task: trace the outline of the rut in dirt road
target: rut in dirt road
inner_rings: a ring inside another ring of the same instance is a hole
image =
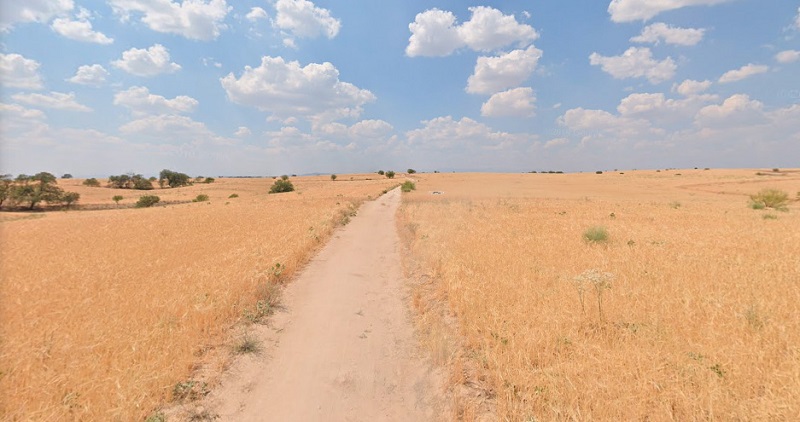
[[[408,309],[399,256],[399,242],[394,219],[400,200],[400,189],[395,189],[376,200],[364,204],[351,223],[339,231],[284,292],[284,310],[278,312],[261,332],[265,342],[275,344],[259,356],[240,360],[226,377],[221,388],[210,397],[214,411],[222,420],[237,421],[421,421],[437,419],[438,376],[418,350]]]

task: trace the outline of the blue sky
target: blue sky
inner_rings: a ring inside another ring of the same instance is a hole
[[[257,175],[365,172],[386,169],[501,171],[555,170],[584,171],[619,168],[710,167],[797,167],[800,162],[800,4],[796,1],[719,0],[491,1],[476,3],[449,1],[198,0],[35,0],[0,3],[0,78],[0,173],[67,172],[79,177],[137,172],[153,176],[165,167],[195,175]]]

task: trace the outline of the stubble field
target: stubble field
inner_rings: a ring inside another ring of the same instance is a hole
[[[778,188],[794,197],[800,193],[800,171],[756,175],[756,170],[674,170],[595,174],[531,174],[501,175],[419,174],[416,191],[405,196],[398,223],[409,254],[406,265],[416,284],[412,294],[422,339],[436,360],[449,366],[453,419],[520,420],[796,420],[800,415],[800,205],[794,198],[787,212],[749,209],[747,196],[765,188]],[[589,242],[582,237],[587,229],[600,226],[608,231],[607,241]]]
[[[80,193],[82,206],[112,209],[39,213],[3,213],[0,222],[1,243],[0,266],[0,420],[143,420],[159,404],[169,400],[177,393],[201,393],[205,387],[189,378],[200,363],[223,366],[226,359],[203,362],[225,344],[233,326],[260,311],[256,305],[267,284],[289,278],[338,225],[344,224],[362,201],[378,196],[397,182],[371,175],[346,176],[334,182],[328,176],[291,178],[298,192],[267,195],[272,179],[219,179],[212,184],[145,192],[83,187],[80,180],[59,180],[59,186]],[[157,194],[164,201],[187,201],[203,193],[210,197],[208,202],[186,203],[142,209],[124,208],[143,194]],[[125,197],[118,210],[111,197],[119,194]]]

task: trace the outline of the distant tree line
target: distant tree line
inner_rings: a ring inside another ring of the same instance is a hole
[[[141,174],[129,173],[118,175],[111,175],[108,179],[107,187],[118,189],[150,190],[154,189],[153,182],[157,182],[161,188],[173,188],[192,185],[195,182],[212,183],[216,180],[212,177],[204,178],[200,176],[193,178],[184,173],[177,172],[165,169],[159,173],[159,178],[153,177],[147,178]],[[100,183],[95,177],[84,180],[83,184],[92,187],[100,187]]]
[[[109,176],[107,186],[111,188],[122,189],[150,190],[154,189],[152,181],[140,174],[128,173],[130,174],[115,175]]]
[[[81,196],[75,192],[67,192],[57,186],[57,179],[53,174],[46,172],[41,172],[32,176],[21,174],[14,178],[8,174],[0,176],[0,207],[10,205],[14,207],[21,207],[30,210],[34,209],[43,202],[49,205],[56,204],[63,205],[68,207],[77,202]]]

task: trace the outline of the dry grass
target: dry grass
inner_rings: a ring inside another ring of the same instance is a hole
[[[267,196],[272,179],[218,179],[216,183],[183,188],[151,191],[166,200],[189,200],[202,193],[210,196],[210,202],[132,209],[38,213],[39,218],[25,218],[29,214],[13,213],[0,221],[3,248],[0,252],[0,420],[143,420],[158,404],[169,400],[177,383],[186,381],[199,361],[212,349],[221,349],[227,330],[255,309],[259,287],[269,280],[271,268],[278,262],[284,267],[282,278],[289,278],[354,207],[398,182],[364,175],[332,183],[327,176],[292,178],[298,192]],[[81,204],[113,204],[112,195],[121,194],[132,203],[141,192],[81,187],[80,180],[58,181],[62,187],[82,193]],[[234,192],[240,197],[227,199]]]
[[[795,201],[778,220],[764,220],[760,213],[747,207],[748,195],[768,186],[796,193],[800,188],[797,173],[764,183],[750,171],[681,171],[681,178],[667,172],[628,172],[624,175],[419,175],[417,192],[405,194],[399,219],[413,268],[421,269],[414,299],[428,343],[440,360],[449,360],[455,398],[453,418],[472,420],[488,409],[497,412],[490,420],[796,420],[800,414],[800,211]],[[581,234],[596,224],[608,228],[609,240],[601,244],[585,242]],[[436,302],[446,311],[438,316]]]

